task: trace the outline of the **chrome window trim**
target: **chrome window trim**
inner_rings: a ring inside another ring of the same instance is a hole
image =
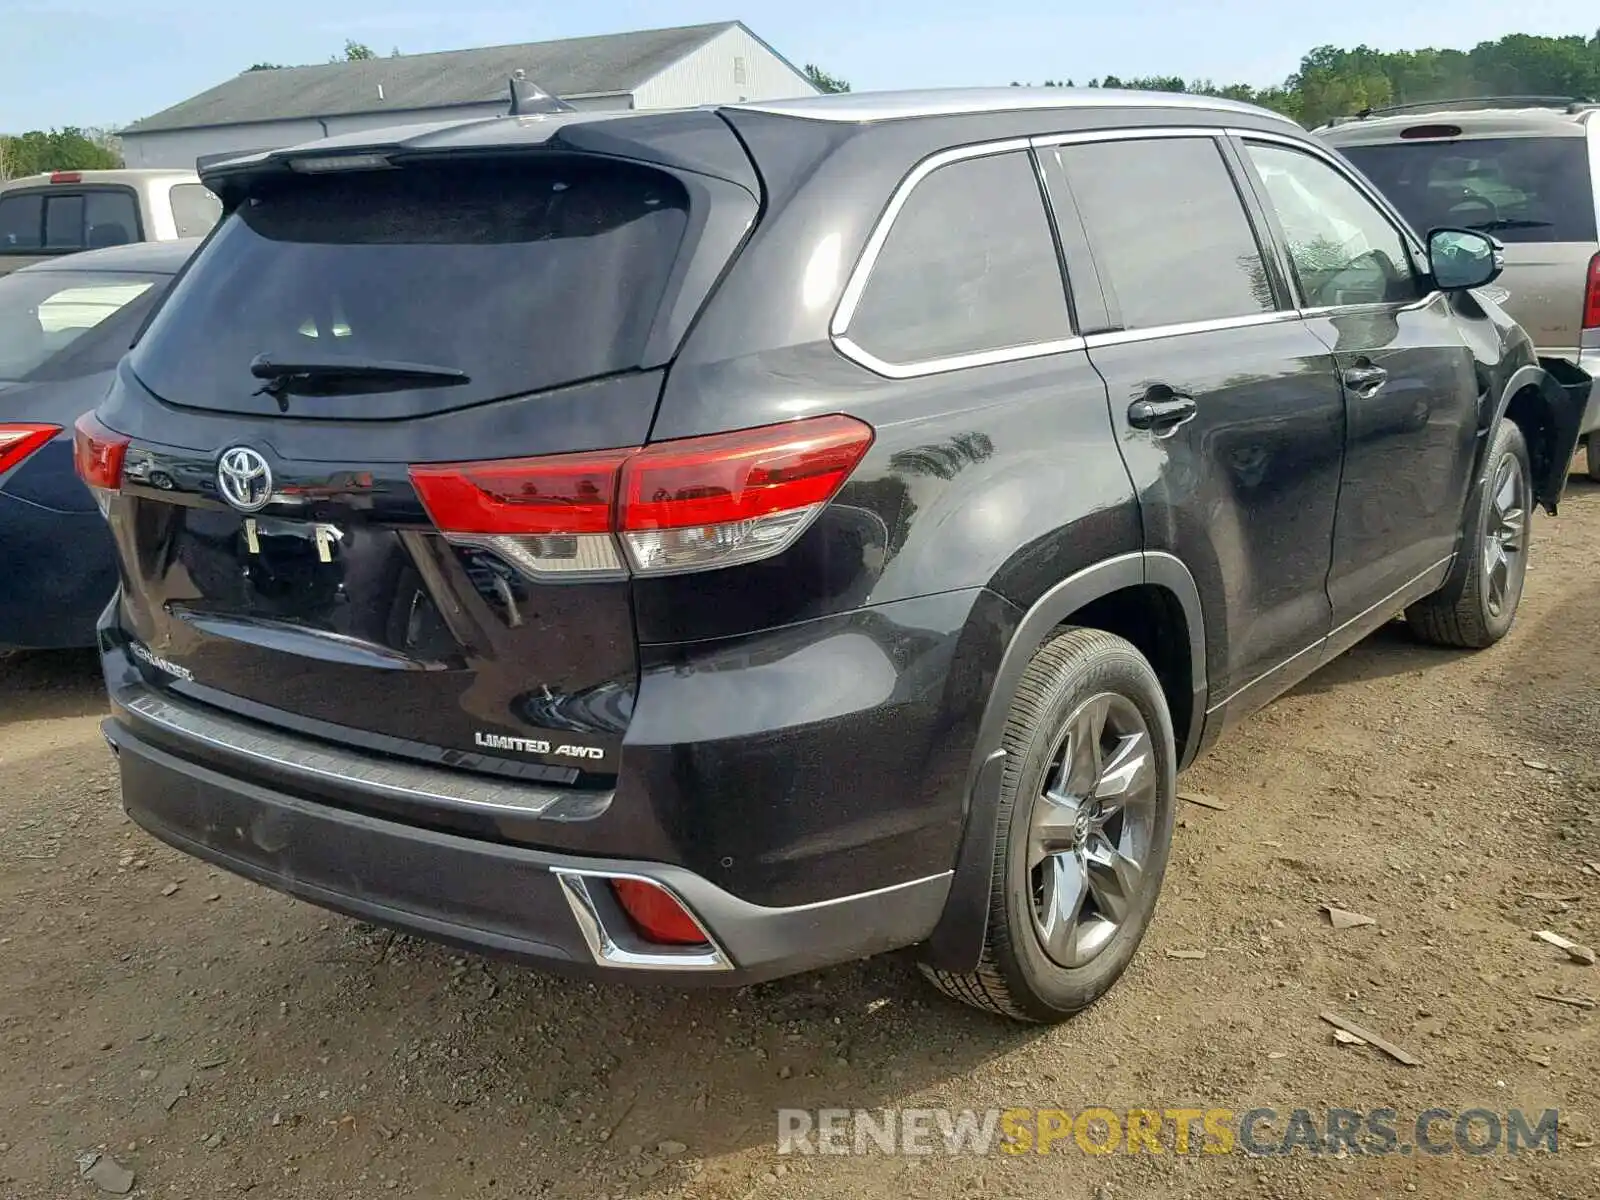
[[[907,364],[890,363],[870,353],[844,335],[833,335],[833,344],[841,354],[876,373],[892,379],[912,379],[963,369],[1020,361],[1083,349],[1086,339],[1077,337],[946,357]]]
[[[1270,325],[1301,320],[1302,314],[1294,308],[1269,312],[1191,322],[1168,324],[1129,330],[1112,331],[1089,335],[1082,339],[1088,349],[1172,337]]]

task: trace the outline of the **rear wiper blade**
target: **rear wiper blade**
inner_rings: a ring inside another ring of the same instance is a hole
[[[461,386],[470,382],[470,375],[458,369],[434,365],[392,360],[344,358],[278,360],[262,353],[252,360],[249,368],[252,376],[265,381],[258,393],[275,397],[282,411],[287,411],[288,394],[329,395],[389,391],[415,387]]]

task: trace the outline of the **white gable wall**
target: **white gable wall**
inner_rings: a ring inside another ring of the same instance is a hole
[[[707,104],[795,98],[817,94],[816,86],[743,27],[729,29],[641,85],[634,94],[634,107],[641,109],[675,108]]]

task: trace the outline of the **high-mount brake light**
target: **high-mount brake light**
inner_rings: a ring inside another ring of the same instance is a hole
[[[385,154],[378,153],[357,153],[341,155],[312,155],[288,159],[289,168],[297,173],[312,174],[321,174],[345,171],[388,169],[393,165]]]
[[[77,171],[55,171],[50,174],[49,180],[50,184],[75,184],[82,181],[82,173]]]
[[[657,574],[720,568],[767,558],[791,546],[852,473],[874,440],[872,427],[852,417],[830,415],[778,425],[654,444],[643,448],[472,463],[412,466],[412,482],[435,525],[453,541],[488,546],[530,573],[572,579],[624,576],[624,553],[635,574]]]
[[[74,425],[74,466],[79,478],[95,492],[112,493],[118,491],[121,485],[123,462],[131,438],[105,428],[91,413],[85,413]]]
[[[60,429],[57,425],[33,423],[14,423],[0,422],[0,475],[5,473],[18,465],[38,449],[53,439]]]

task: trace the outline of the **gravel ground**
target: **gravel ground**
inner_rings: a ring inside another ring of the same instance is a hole
[[[1000,1196],[1350,1198],[1424,1196],[1600,1197],[1600,1012],[1538,999],[1537,992],[1600,998],[1600,973],[1531,938],[1541,928],[1600,946],[1600,820],[1600,691],[1594,647],[1600,632],[1600,489],[1576,479],[1559,519],[1540,518],[1523,612],[1508,641],[1480,656],[1422,649],[1397,628],[1381,632],[1234,732],[1181,782],[1228,807],[1184,806],[1165,895],[1146,945],[1117,989],[1091,1012],[1056,1030],[1016,1028],[942,1001],[897,957],[739,992],[691,993],[586,985],[474,958],[333,916],[224,875],[151,841],[120,814],[114,768],[95,728],[103,703],[91,656],[29,654],[0,664],[0,1196],[16,1200],[101,1195],[126,1167],[136,1196],[199,1200],[240,1193],[272,1198],[685,1196],[719,1198]],[[1402,1121],[1427,1108],[1561,1109],[1557,1154],[1245,1157],[1244,1153],[1089,1156],[1068,1141],[1052,1155],[780,1157],[774,1112],[778,1107],[1058,1107],[1397,1108]],[[1335,1010],[1421,1059],[1408,1068],[1370,1046],[1339,1045],[1318,1013]],[[1334,931],[1323,903],[1373,916],[1376,924]],[[96,1180],[80,1178],[79,1155],[99,1151]]]

